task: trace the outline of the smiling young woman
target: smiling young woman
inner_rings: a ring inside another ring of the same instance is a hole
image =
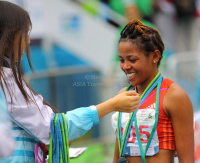
[[[120,62],[120,66],[121,68],[124,72],[127,75],[128,79],[132,85],[138,85],[138,87],[137,87],[142,93],[147,86],[153,79],[156,75],[158,72],[157,65],[156,63],[160,60],[161,56],[159,51],[157,50],[153,53],[147,57],[140,49],[139,51],[136,45],[135,45],[130,41],[128,41],[122,40],[119,45],[118,47]],[[141,87],[142,88],[138,88],[139,87]]]
[[[193,109],[189,98],[185,91],[177,84],[169,79],[163,78],[158,69],[164,50],[164,45],[159,33],[156,29],[146,26],[138,20],[131,20],[124,28],[121,33],[121,36],[118,47],[118,56],[120,60],[120,66],[126,75],[131,84],[125,91],[134,90],[140,95],[140,100],[141,100],[139,108],[134,113],[115,113],[112,117],[113,128],[116,133],[116,143],[113,163],[117,163],[123,157],[130,163],[174,163],[175,151],[177,151],[179,163],[190,163],[194,162],[194,142],[193,119]]]

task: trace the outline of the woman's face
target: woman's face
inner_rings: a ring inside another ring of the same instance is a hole
[[[144,52],[138,49],[136,45],[135,45],[130,41],[121,41],[118,46],[118,56],[120,60],[120,66],[121,68],[127,76],[128,79],[133,86],[135,86],[147,83],[153,79],[151,79],[155,72],[156,70],[157,72],[157,66],[153,59],[151,52],[150,55],[147,57],[144,53]]]
[[[19,49],[17,48],[19,48],[20,38],[20,32],[18,32],[15,34],[14,43],[14,58],[15,62],[18,62],[18,53]],[[28,35],[28,33],[26,34],[22,34],[21,49],[20,55],[20,59],[21,61],[23,54],[24,56],[24,52],[26,47],[26,42],[25,42],[27,39],[29,45],[30,43],[30,39]]]

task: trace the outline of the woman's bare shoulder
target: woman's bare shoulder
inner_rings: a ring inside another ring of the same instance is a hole
[[[166,93],[163,100],[163,106],[165,110],[169,113],[171,112],[178,111],[184,108],[191,109],[192,109],[192,104],[189,97],[185,91],[181,86],[176,83],[172,83]]]

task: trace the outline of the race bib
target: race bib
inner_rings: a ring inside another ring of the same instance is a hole
[[[149,138],[153,128],[155,121],[155,107],[149,107],[145,109],[139,109],[136,115],[138,123],[138,130],[142,144],[143,149],[145,149]],[[140,151],[137,138],[136,135],[136,131],[134,125],[134,120],[128,137],[128,141],[127,145],[125,149],[125,156],[140,156]],[[159,152],[159,143],[158,138],[157,131],[155,131],[153,138],[146,154],[146,156],[152,156]],[[130,116],[130,113],[122,113],[121,124],[121,131],[123,136],[124,136],[124,132]],[[118,118],[115,113],[112,118],[112,125],[114,122],[114,120]],[[113,125],[113,129],[115,126],[115,131],[116,129],[116,125]],[[117,120],[116,123],[114,124],[117,124]],[[114,132],[117,133],[117,131]]]

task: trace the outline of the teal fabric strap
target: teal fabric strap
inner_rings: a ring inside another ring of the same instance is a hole
[[[50,125],[51,130],[50,139],[49,156],[48,163],[70,163],[69,151],[68,140],[68,128],[66,119],[65,114],[61,113],[54,115],[51,121],[51,127]]]
[[[158,73],[153,80],[152,80],[143,93],[140,98],[141,100],[140,106],[142,103],[154,88],[157,86],[156,103],[156,114],[155,123],[150,136],[150,141],[149,139],[144,152],[142,148],[142,144],[139,140],[138,142],[142,159],[142,161],[143,163],[147,162],[145,160],[146,153],[147,151],[156,129],[158,118],[158,110],[159,104],[158,106],[159,101],[158,97],[161,95],[159,95],[160,91],[160,85],[162,81],[162,76],[159,71]],[[138,108],[137,109],[134,113],[131,113],[130,117],[125,129],[124,136],[122,136],[121,131],[121,113],[118,114],[117,124],[118,130],[118,143],[120,154],[120,156],[124,156],[124,150],[126,146],[128,135],[130,132],[130,128],[134,119],[135,119],[135,123],[136,135],[138,139],[140,140],[140,136],[138,133],[138,127],[137,122],[136,115]],[[126,90],[127,91],[133,86],[131,85],[129,85]]]
[[[145,157],[151,142],[153,138],[154,134],[155,133],[158,122],[158,111],[159,105],[160,89],[160,82],[159,82],[156,89],[157,89],[156,92],[156,107],[155,120],[153,128],[151,133],[150,134],[150,138],[149,136],[148,141],[144,150],[142,147],[142,143],[140,139],[140,135],[138,129],[139,129],[137,120],[136,116],[134,117],[135,121],[136,136],[137,136],[138,143],[140,150],[142,161],[142,163],[146,163],[146,159]]]

